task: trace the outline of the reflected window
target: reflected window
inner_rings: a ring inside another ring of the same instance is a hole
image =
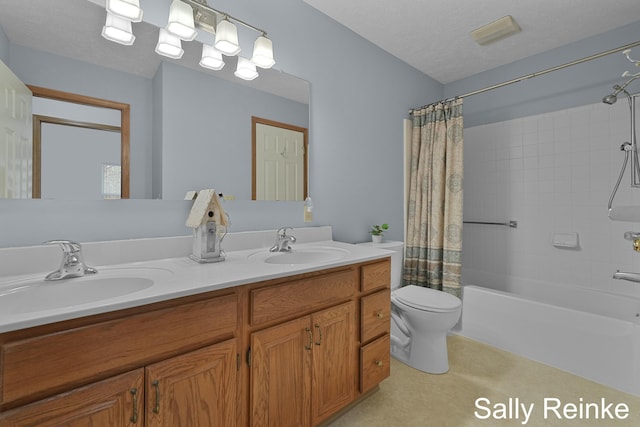
[[[121,199],[121,166],[114,164],[102,164],[102,199]]]

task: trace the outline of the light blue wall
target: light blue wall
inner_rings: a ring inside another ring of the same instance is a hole
[[[9,41],[5,33],[2,28],[1,26],[0,29],[0,60],[6,64],[8,64],[9,60]]]
[[[466,127],[506,120],[598,102],[604,96],[613,91],[612,86],[623,81],[620,76],[626,70],[637,72],[622,53],[616,53],[600,58],[477,95],[466,98],[464,102],[464,119]],[[452,97],[567,63],[640,40],[640,21],[635,23],[555,49],[445,85],[444,91],[446,97]],[[640,92],[640,83],[630,85],[629,90],[633,93]],[[639,47],[633,50],[638,57]]]
[[[160,119],[163,114],[163,93],[162,88],[163,68],[159,67],[152,81],[152,86],[154,94],[152,112],[153,110],[152,149],[152,195],[154,199],[161,199],[163,192],[162,184],[163,174],[162,167],[163,155],[162,151],[163,131],[163,125]]]
[[[402,239],[403,207],[402,119],[406,118],[408,108],[441,99],[443,92],[442,85],[383,51],[299,0],[249,0],[243,1],[219,0],[216,7],[267,30],[274,45],[277,68],[311,82],[310,164],[310,188],[315,204],[313,225],[333,225],[335,239],[353,242],[368,240],[368,225],[387,221],[391,224],[390,239]],[[72,238],[83,241],[190,234],[184,225],[190,206],[187,201],[139,200],[76,202],[34,200],[12,201],[0,200],[0,247],[36,244],[44,240],[56,238]],[[236,231],[304,225],[302,203],[233,201],[225,205],[232,218],[232,231]],[[159,26],[165,26],[168,7],[163,3],[142,0],[146,20],[155,17]],[[64,88],[64,82],[45,82],[46,70],[41,70],[39,85]],[[249,37],[241,32],[239,38],[252,45],[255,35]],[[104,92],[112,89],[99,84],[101,91],[93,96],[106,97]],[[140,90],[151,92],[152,82],[148,81]],[[149,172],[153,154],[149,151],[146,155]],[[146,106],[151,128],[152,106]],[[86,94],[96,88],[89,83]],[[252,46],[243,46],[246,53]]]

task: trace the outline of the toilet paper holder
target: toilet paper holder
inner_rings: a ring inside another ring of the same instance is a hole
[[[624,237],[625,239],[633,242],[633,247],[634,251],[639,252],[640,252],[640,232],[628,231],[624,233]]]

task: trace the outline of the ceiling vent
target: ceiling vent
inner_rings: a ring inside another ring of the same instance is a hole
[[[486,45],[494,42],[517,33],[522,30],[512,16],[508,15],[493,22],[472,31],[471,35],[476,42],[480,45]]]

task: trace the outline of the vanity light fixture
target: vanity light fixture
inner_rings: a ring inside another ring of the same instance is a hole
[[[181,39],[168,31],[164,28],[160,28],[159,33],[159,37],[157,45],[155,50],[158,54],[174,59],[179,59],[183,56],[184,51],[181,46]]]
[[[115,15],[128,20],[131,22],[141,22],[143,14],[143,12],[140,7],[139,0],[106,0],[106,10],[113,15]]]
[[[199,65],[205,68],[213,70],[221,70],[225,64],[221,52],[217,50],[213,45],[203,44],[202,55]]]
[[[266,69],[271,67],[275,64],[272,41],[268,38],[266,32],[226,13],[210,7],[205,0],[171,0],[168,22],[166,28],[160,28],[158,42],[155,49],[158,54],[175,59],[181,58],[184,52],[180,42],[194,40],[200,30],[216,36],[213,46],[203,43],[202,56],[199,64],[203,67],[214,70],[221,70],[224,65],[223,55],[230,56],[238,55],[241,49],[239,44],[236,23],[248,28],[259,34],[255,42],[252,59],[238,57],[238,68],[234,74],[238,77],[247,80],[252,80],[259,76],[255,66]],[[107,20],[102,35],[108,39],[128,46],[136,39],[131,30],[131,22],[139,22],[142,18],[142,11],[139,5],[139,0],[106,0]]]
[[[171,33],[186,41],[194,40],[197,34],[194,23],[193,11],[191,6],[180,0],[173,0],[170,6],[170,9],[168,23],[166,29]]]
[[[250,60],[246,58],[242,57],[238,57],[237,69],[234,73],[235,76],[241,79],[246,80],[252,80],[258,77],[258,74],[256,70],[256,65]]]
[[[130,21],[121,17],[108,12],[107,15],[105,24],[102,30],[102,35],[105,39],[124,45],[131,45],[135,42],[135,37],[132,32],[132,25]]]

